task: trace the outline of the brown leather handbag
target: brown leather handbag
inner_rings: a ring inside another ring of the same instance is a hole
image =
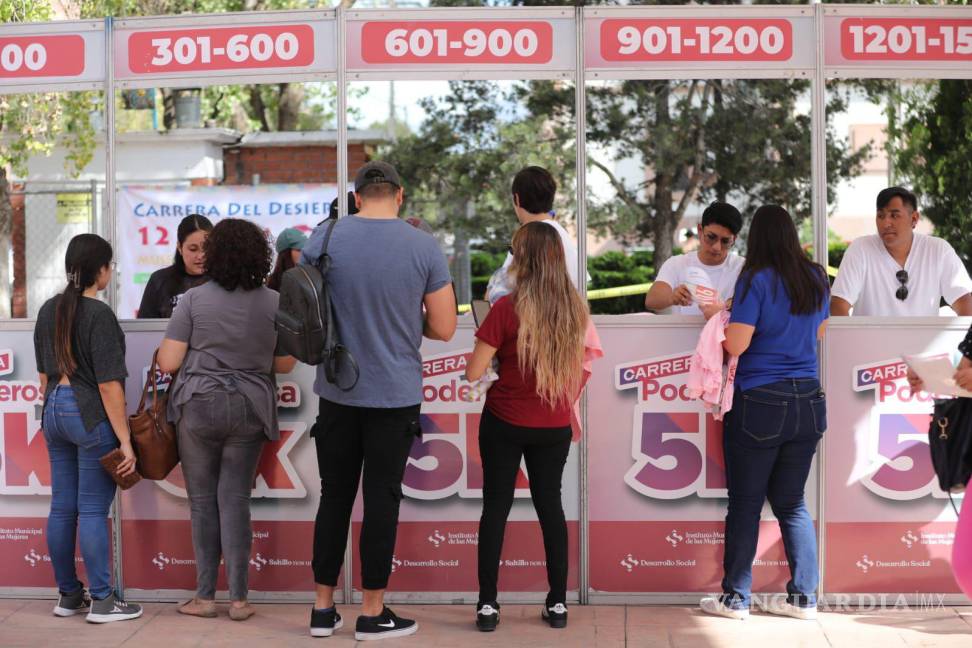
[[[167,408],[168,393],[159,393],[157,379],[158,366],[157,361],[158,352],[156,349],[137,410],[129,419],[133,448],[137,458],[137,470],[144,478],[152,480],[163,480],[179,462],[176,431],[174,426],[168,421],[166,412]],[[152,404],[148,409],[145,405],[150,386],[153,394]],[[170,391],[175,380],[175,374],[169,386]]]

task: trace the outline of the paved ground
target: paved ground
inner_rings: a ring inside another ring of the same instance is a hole
[[[923,611],[888,610],[865,613],[841,612],[824,613],[816,623],[753,614],[746,622],[704,616],[694,608],[671,606],[571,606],[569,629],[552,631],[538,619],[539,606],[504,606],[500,629],[488,635],[474,631],[471,607],[439,605],[395,606],[400,615],[415,617],[421,625],[418,634],[408,638],[376,643],[385,648],[456,647],[500,646],[504,648],[642,647],[697,648],[857,648],[972,647],[972,607],[959,608],[945,607]],[[260,604],[257,615],[245,622],[231,622],[222,605],[219,619],[196,619],[177,614],[173,604],[148,604],[143,619],[100,626],[88,624],[81,617],[61,619],[51,615],[52,601],[0,600],[0,647],[43,647],[69,648],[127,646],[142,648],[315,646],[325,648],[353,645],[354,610],[347,608],[350,622],[331,639],[313,639],[307,635],[308,609],[306,605]]]

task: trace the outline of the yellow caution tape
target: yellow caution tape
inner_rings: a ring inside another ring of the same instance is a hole
[[[588,300],[596,300],[622,297],[647,293],[653,283],[644,283],[626,286],[597,289],[588,291],[587,296]],[[469,312],[472,307],[468,304],[459,304],[458,309],[459,314]],[[827,266],[827,272],[830,277],[837,277],[837,269],[831,266]]]

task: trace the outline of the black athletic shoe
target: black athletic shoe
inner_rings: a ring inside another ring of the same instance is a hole
[[[356,624],[355,639],[359,641],[378,640],[396,637],[401,637],[413,634],[417,631],[418,625],[416,621],[398,617],[387,605],[379,616],[358,616]]]
[[[544,605],[541,616],[551,627],[561,629],[566,627],[568,614],[567,607],[562,603],[558,603],[554,605]]]
[[[89,623],[108,623],[138,618],[142,615],[143,611],[142,607],[136,604],[129,604],[124,601],[119,599],[113,593],[106,598],[101,600],[95,599],[92,603],[91,609],[86,618]]]
[[[60,617],[68,617],[87,612],[91,605],[91,600],[87,592],[83,588],[72,594],[66,594],[59,592],[58,600],[53,610],[53,614]]]
[[[490,632],[495,630],[499,622],[500,606],[495,602],[490,603],[479,603],[477,606],[477,612],[476,625],[479,630],[483,632]]]
[[[333,605],[330,609],[324,610],[314,608],[312,610],[310,626],[310,634],[314,637],[329,637],[337,630],[343,627],[343,620]]]

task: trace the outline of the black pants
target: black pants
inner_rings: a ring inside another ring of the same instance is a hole
[[[401,408],[369,408],[346,406],[321,399],[317,421],[311,433],[315,440],[322,492],[315,523],[313,563],[315,583],[336,587],[344,558],[352,509],[363,469],[364,514],[360,540],[362,587],[368,590],[387,588],[396,537],[402,490],[401,485],[407,460],[413,441],[421,434],[419,422],[420,405]]]
[[[568,535],[561,497],[561,481],[571,442],[570,426],[557,428],[527,428],[506,423],[485,409],[480,422],[479,443],[484,473],[483,510],[480,522],[478,551],[479,601],[496,602],[498,573],[506,523],[514,499],[515,481],[521,458],[525,457],[532,499],[542,531],[550,590],[547,599],[549,605],[566,602],[568,559]]]

